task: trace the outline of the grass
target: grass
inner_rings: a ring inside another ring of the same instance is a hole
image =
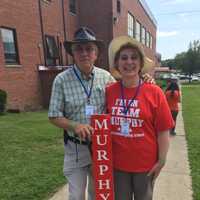
[[[163,90],[165,90],[167,86],[167,80],[157,79],[156,80],[156,84],[160,86]]]
[[[190,86],[191,85],[200,85],[200,81],[194,81],[189,83],[189,81],[185,82],[182,82],[182,85]]]
[[[65,180],[62,173],[63,159],[63,151],[62,130],[57,129],[48,122],[47,117],[47,112],[37,112],[33,113],[7,114],[0,117],[0,200],[37,200],[48,199],[49,195],[57,189],[60,185],[64,184]]]
[[[192,185],[194,193],[194,199],[196,200],[200,200],[200,84],[190,84],[182,86],[183,98],[183,115],[186,133],[186,137],[188,142],[188,146],[189,158],[191,169],[192,181]]]
[[[66,182],[62,174],[63,158],[63,150],[62,131],[49,124],[46,112],[37,112],[33,113],[7,114],[0,117],[0,200],[45,200],[60,186]],[[192,184],[195,200],[200,200],[200,146],[199,148],[200,140],[200,84],[187,84],[182,86],[183,100],[183,114],[188,144],[189,159],[191,168]]]

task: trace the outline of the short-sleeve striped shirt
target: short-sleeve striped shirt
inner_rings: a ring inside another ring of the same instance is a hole
[[[95,113],[100,114],[104,113],[105,105],[105,85],[116,80],[110,75],[110,73],[100,68],[94,67],[89,79],[86,78],[75,65],[68,68],[68,69],[61,73],[57,75],[54,81],[52,91],[50,103],[48,117],[65,117],[71,120],[82,123],[89,123],[89,119],[85,116],[85,107],[87,103],[87,96],[80,82],[74,73],[73,66],[81,79],[81,80],[88,90],[91,86],[93,78],[93,85],[90,100],[91,105],[95,106]],[[87,146],[78,144],[75,146],[73,142],[69,141],[65,147],[64,170],[64,173],[73,168],[82,167],[87,165],[91,163],[91,158],[90,153]],[[69,135],[73,135],[73,132],[68,132]]]
[[[82,82],[86,87],[88,91],[91,86],[93,77],[94,76],[92,91],[91,90],[90,104],[94,106],[96,114],[103,114],[105,107],[105,85],[110,82],[114,82],[114,78],[110,74],[110,73],[105,70],[95,67],[94,67],[92,72],[88,80],[85,77],[78,69],[75,65],[70,67],[62,73],[58,74],[54,81],[52,91],[50,103],[48,117],[65,117],[72,120],[82,123],[89,123],[89,119],[85,116],[85,107],[87,103],[87,96],[82,85],[76,76],[74,72],[73,67],[75,67],[75,69]]]
[[[106,84],[110,83],[115,81],[113,77],[107,71],[100,68],[94,67],[89,79],[84,76],[77,67],[76,65],[71,66],[63,72],[57,75],[54,81],[52,91],[50,102],[48,117],[65,117],[68,119],[73,120],[77,122],[84,123],[89,123],[89,119],[85,114],[85,107],[87,103],[87,96],[85,92],[83,87],[75,74],[73,68],[74,67],[78,74],[81,79],[82,83],[85,85],[88,90],[91,86],[93,78],[93,85],[90,100],[90,104],[94,106],[96,114],[102,114],[105,109],[105,88]],[[73,168],[74,165],[83,166],[91,162],[87,147],[82,145],[77,145],[81,150],[79,151],[81,155],[79,155],[80,158],[79,163],[76,163],[73,155],[70,159],[69,157],[65,157],[66,163],[67,168]],[[68,146],[71,146],[66,144],[67,152],[65,153],[72,153],[74,150]],[[73,135],[73,132],[68,131],[69,135]],[[84,148],[86,152],[84,156]]]

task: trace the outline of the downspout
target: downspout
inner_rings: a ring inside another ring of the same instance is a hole
[[[64,6],[64,0],[60,0],[62,1],[62,11],[63,25],[64,37],[64,41],[66,41],[67,40],[66,29],[65,13]],[[66,51],[65,52],[65,60],[67,64],[68,57]],[[61,51],[62,53],[62,49],[61,47]],[[61,46],[62,48],[62,45]]]
[[[42,13],[41,0],[38,0],[39,10],[40,24],[42,38],[43,50],[44,61],[44,65],[47,66],[46,59],[46,48],[44,34],[43,22],[42,17]]]

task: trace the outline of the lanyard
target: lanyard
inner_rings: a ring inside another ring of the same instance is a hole
[[[126,106],[125,104],[124,91],[122,83],[122,81],[120,82],[121,90],[121,95],[123,102],[123,113],[126,115],[131,105],[138,95],[139,94],[139,90],[141,85],[141,80],[139,80],[139,85],[137,86],[135,94],[129,103],[127,107]]]
[[[73,69],[73,70],[76,76],[84,90],[85,94],[86,94],[88,103],[90,103],[90,97],[92,92],[94,77],[94,76],[93,74],[91,86],[88,92],[88,90],[87,90],[85,85],[83,83],[74,66]]]

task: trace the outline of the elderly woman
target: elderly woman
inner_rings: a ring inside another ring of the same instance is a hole
[[[109,47],[109,62],[113,72],[113,68],[118,71],[121,76],[121,80],[106,87],[106,102],[107,110],[111,115],[111,129],[113,144],[114,177],[115,199],[118,200],[132,200],[134,195],[134,200],[152,200],[154,182],[156,178],[165,164],[169,145],[169,130],[173,127],[174,123],[165,97],[161,89],[156,85],[143,82],[140,77],[140,73],[144,67],[148,67],[149,62],[145,56],[142,48],[136,40],[127,36],[120,36],[120,37],[113,39]]]

